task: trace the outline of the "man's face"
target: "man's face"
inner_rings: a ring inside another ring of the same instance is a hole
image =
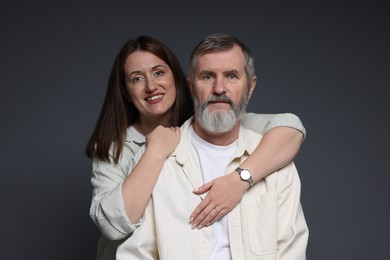
[[[189,82],[194,98],[196,119],[205,131],[212,133],[222,133],[230,131],[237,123],[240,118],[241,113],[245,111],[246,104],[253,91],[256,81],[256,77],[253,78],[249,85],[244,67],[245,62],[245,58],[239,46],[235,46],[231,49],[227,51],[211,53],[197,57],[196,68],[194,73],[193,82]]]

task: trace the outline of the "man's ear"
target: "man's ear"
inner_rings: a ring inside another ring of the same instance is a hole
[[[251,97],[255,88],[257,80],[257,78],[258,77],[254,76],[251,81],[249,86],[248,99],[248,101]]]

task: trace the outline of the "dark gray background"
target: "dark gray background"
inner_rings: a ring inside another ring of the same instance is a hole
[[[94,259],[98,232],[88,215],[91,196],[90,178],[91,162],[83,154],[84,145],[92,131],[102,104],[110,69],[118,50],[127,39],[146,34],[158,38],[174,50],[185,69],[190,51],[207,34],[218,32],[231,33],[248,45],[255,55],[259,81],[248,110],[265,113],[293,112],[300,117],[308,132],[307,138],[296,160],[302,183],[302,202],[311,233],[308,250],[308,259],[317,260],[342,259],[390,259],[389,245],[389,173],[388,166],[390,141],[387,132],[389,124],[388,80],[390,67],[389,6],[384,2],[332,2],[228,1],[208,1],[174,3],[167,1],[83,1],[73,3],[66,1],[2,1],[0,9],[1,122],[0,229],[0,259]]]

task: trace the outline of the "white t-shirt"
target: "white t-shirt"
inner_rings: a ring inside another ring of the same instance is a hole
[[[218,177],[225,175],[225,171],[237,146],[237,141],[227,146],[219,146],[209,143],[201,138],[194,132],[193,127],[190,127],[189,137],[198,157],[203,175],[204,182],[207,183]],[[228,228],[227,217],[226,215],[211,226],[210,256],[210,260],[227,260],[231,259],[229,236],[228,235]]]

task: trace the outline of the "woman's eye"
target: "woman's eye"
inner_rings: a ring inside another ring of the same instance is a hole
[[[136,83],[137,82],[141,81],[142,79],[142,77],[134,77],[132,80],[132,82]]]
[[[164,71],[157,71],[153,74],[156,76],[160,76],[164,75]]]

